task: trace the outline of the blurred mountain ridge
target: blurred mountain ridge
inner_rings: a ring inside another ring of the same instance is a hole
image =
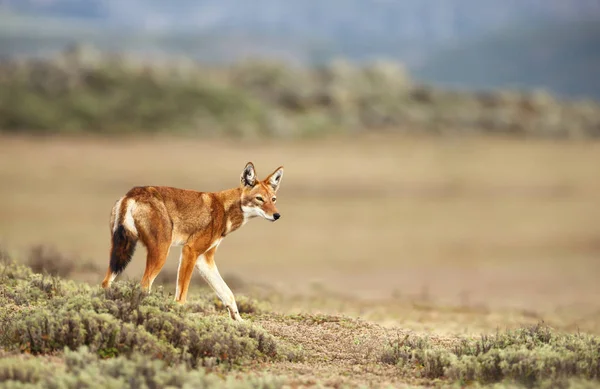
[[[600,98],[600,91],[587,80],[597,77],[600,67],[592,50],[597,46],[598,30],[593,23],[600,25],[600,0],[507,0],[502,2],[489,0],[402,0],[343,0],[288,2],[273,0],[238,1],[230,0],[180,0],[173,2],[154,0],[0,0],[0,55],[28,54],[55,51],[74,41],[86,41],[104,49],[189,56],[207,62],[232,62],[248,56],[272,57],[302,63],[322,63],[341,57],[357,62],[369,61],[375,58],[386,58],[403,62],[418,78],[460,86],[481,88],[517,86],[545,88],[564,95]],[[552,65],[539,77],[540,61]],[[574,72],[580,73],[572,81],[568,76]],[[563,39],[562,31],[569,37]]]

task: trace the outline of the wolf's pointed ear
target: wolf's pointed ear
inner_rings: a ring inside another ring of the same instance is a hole
[[[264,180],[272,189],[276,193],[278,189],[283,175],[284,170],[283,166],[281,166],[278,168],[270,175]]]
[[[241,182],[242,186],[246,186],[253,187],[256,183],[256,175],[253,163],[252,162],[248,162],[245,167],[241,175]]]

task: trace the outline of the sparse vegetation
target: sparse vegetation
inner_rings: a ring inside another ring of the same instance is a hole
[[[36,355],[52,354],[67,348],[73,350],[86,345],[90,351],[102,357],[130,356],[137,352],[162,360],[169,365],[182,363],[191,368],[208,363],[221,364],[234,364],[252,360],[296,360],[302,356],[292,347],[278,342],[262,329],[249,323],[234,323],[226,316],[215,314],[217,308],[213,302],[211,296],[183,307],[178,305],[160,291],[150,294],[141,291],[137,283],[118,283],[107,291],[51,276],[33,274],[29,268],[7,261],[0,270],[1,294],[0,325],[3,329],[0,344],[6,350],[15,350]],[[251,303],[244,303],[246,313],[258,309]]]
[[[516,383],[528,387],[567,387],[571,379],[578,379],[600,381],[600,338],[583,334],[566,334],[557,332],[542,324],[493,335],[484,335],[477,339],[463,339],[451,345],[437,345],[422,337],[406,336],[390,343],[380,356],[382,362],[396,365],[408,374],[413,374],[430,379],[445,379],[458,382],[464,385],[473,383],[490,384],[506,381]]]
[[[209,135],[299,137],[329,133],[383,130],[441,133],[450,132],[466,133],[479,132],[551,137],[598,137],[600,133],[600,110],[597,103],[589,101],[574,102],[560,101],[544,91],[525,92],[513,91],[478,93],[446,91],[413,82],[402,66],[394,63],[380,62],[360,67],[343,62],[334,62],[325,66],[309,69],[296,68],[278,63],[250,61],[218,69],[189,62],[148,63],[125,56],[99,53],[89,48],[76,47],[55,57],[42,60],[5,60],[0,65],[0,131],[44,133],[79,133],[88,132],[109,134],[170,132]]]
[[[235,380],[230,375],[225,381],[219,375],[208,373],[204,370],[191,370],[182,365],[170,366],[161,360],[154,360],[136,351],[130,358],[120,357],[104,359],[84,346],[75,351],[66,350],[60,362],[43,358],[24,358],[20,356],[11,356],[0,360],[0,388],[86,388],[100,387],[121,388],[163,388],[167,387],[188,388],[256,388],[266,389],[283,387],[281,378],[268,376],[250,376]]]
[[[159,288],[151,294],[142,292],[135,282],[117,282],[111,289],[103,290],[48,274],[36,274],[28,266],[17,264],[3,251],[0,263],[0,364],[0,388],[83,387],[194,387],[279,388],[292,382],[279,367],[251,375],[246,369],[257,364],[315,366],[325,363],[339,364],[332,373],[354,366],[353,371],[379,375],[385,379],[422,385],[469,386],[505,385],[511,387],[587,388],[600,383],[600,338],[588,334],[559,332],[542,323],[509,331],[473,337],[439,339],[395,330],[396,334],[373,324],[343,316],[322,314],[280,314],[266,311],[254,300],[240,295],[240,311],[249,319],[244,323],[233,322],[224,314],[218,300],[211,295],[205,295],[180,307]],[[332,377],[323,382],[327,386],[343,386],[349,382]],[[263,323],[264,327],[254,324],[254,320]]]

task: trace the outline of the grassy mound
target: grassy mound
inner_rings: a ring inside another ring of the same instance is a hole
[[[243,323],[233,322],[215,297],[211,293],[180,306],[159,289],[149,294],[142,292],[136,282],[118,282],[108,291],[47,274],[36,274],[28,267],[4,258],[0,249],[0,388],[60,388],[107,387],[115,388],[194,387],[278,388],[283,386],[316,385],[343,387],[411,384],[446,387],[462,387],[591,388],[600,386],[600,338],[588,334],[559,332],[543,324],[472,338],[463,338],[414,335],[398,328],[391,330],[378,325],[347,317],[322,314],[283,314],[262,310],[256,300],[241,298],[240,310],[247,320]]]
[[[265,376],[248,377],[234,380],[230,377],[224,380],[203,370],[190,370],[181,365],[169,366],[163,361],[151,359],[137,352],[128,358],[122,357],[103,359],[84,346],[76,351],[67,350],[60,362],[39,358],[24,358],[20,356],[7,357],[0,360],[0,387],[7,388],[107,388],[120,389],[167,388],[265,388],[279,388],[283,386],[282,380],[275,377]]]
[[[0,131],[43,133],[101,133],[108,134],[168,132],[209,135],[299,137],[338,132],[349,133],[378,130],[473,133],[477,132],[556,137],[600,137],[600,112],[598,103],[591,101],[560,101],[544,91],[506,91],[483,93],[448,91],[414,83],[401,65],[380,62],[361,67],[338,61],[318,68],[299,68],[271,62],[245,62],[223,68],[213,68],[186,61],[149,64],[126,56],[108,55],[84,48],[77,47],[53,58],[37,60],[7,60],[0,62]]]
[[[208,364],[213,365],[232,365],[252,361],[296,360],[300,357],[298,351],[280,342],[261,328],[250,323],[239,323],[231,321],[226,315],[215,315],[216,303],[209,298],[180,306],[159,291],[148,294],[143,292],[136,283],[116,283],[113,288],[106,290],[50,276],[32,273],[29,268],[6,261],[0,267],[0,327],[4,329],[0,334],[0,344],[6,351],[19,351],[36,355],[52,355],[65,349],[76,350],[85,345],[91,353],[103,358],[121,356],[130,357],[137,353],[160,360],[169,365],[182,364],[190,368]],[[256,305],[245,302],[245,312],[257,309]]]
[[[218,130],[224,132],[235,131],[241,120],[251,126],[258,126],[260,117],[260,104],[254,101],[244,92],[222,86],[205,77],[188,76],[183,79],[154,71],[128,67],[117,62],[99,63],[95,65],[73,65],[66,58],[56,62],[30,62],[17,66],[4,66],[0,72],[0,128],[7,130],[22,129],[37,132],[49,132],[58,131],[67,133],[82,132],[120,133],[169,131],[180,132],[193,128],[205,120],[206,126],[219,125]]]
[[[380,355],[381,362],[396,365],[405,373],[431,379],[445,379],[462,384],[491,384],[501,382],[509,382],[529,387],[568,387],[573,379],[596,381],[596,385],[600,384],[600,338],[589,335],[558,333],[543,324],[533,326],[488,336],[483,336],[479,339],[465,339],[454,345],[436,345],[425,338],[407,336],[392,342]]]

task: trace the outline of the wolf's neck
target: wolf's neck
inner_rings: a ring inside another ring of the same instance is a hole
[[[216,193],[216,197],[220,199],[223,205],[225,213],[225,231],[223,235],[226,235],[240,228],[246,221],[241,206],[241,195],[242,191],[241,188],[235,188],[226,190]]]

